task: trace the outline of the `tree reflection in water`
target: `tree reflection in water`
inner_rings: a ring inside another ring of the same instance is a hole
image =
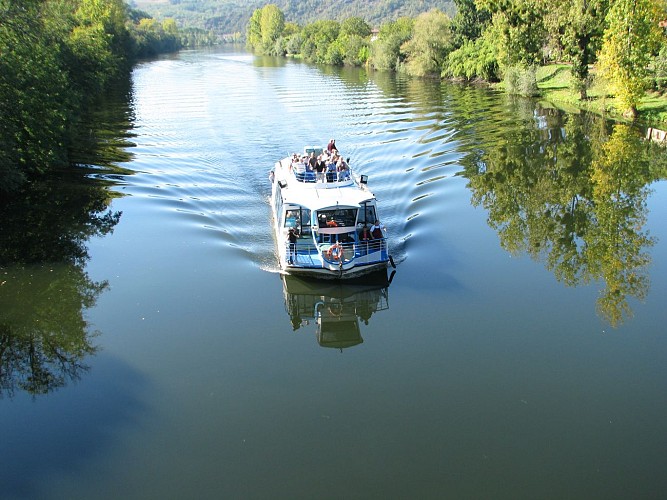
[[[120,79],[98,102],[92,103],[74,128],[70,146],[71,157],[78,168],[69,167],[38,180],[13,196],[0,195],[0,219],[2,223],[2,237],[0,241],[0,396],[13,396],[16,391],[25,391],[33,395],[45,394],[66,385],[68,381],[79,379],[88,368],[84,360],[98,349],[91,343],[98,333],[92,331],[84,317],[84,311],[94,306],[98,297],[108,286],[107,281],[93,282],[84,270],[88,259],[87,241],[92,237],[110,234],[120,219],[121,213],[109,210],[110,203],[117,194],[107,188],[116,174],[129,174],[119,165],[131,159],[130,149],[134,115],[131,111],[131,84],[129,77]]]
[[[97,351],[91,342],[97,333],[91,332],[83,312],[94,305],[98,297],[108,286],[107,282],[93,282],[84,270],[88,255],[86,244],[89,238],[110,233],[119,221],[121,214],[107,209],[113,196],[100,181],[86,177],[82,170],[69,170],[39,181],[9,199],[0,200],[0,219],[2,223],[2,237],[0,243],[0,396],[12,396],[18,391],[25,391],[33,395],[45,394],[66,385],[68,381],[79,379],[88,368],[84,359]]]
[[[360,319],[366,326],[374,313],[388,309],[388,282],[386,270],[361,279],[348,282],[317,280],[307,280],[287,275],[283,275],[283,288],[286,308],[294,331],[312,324],[315,328],[318,343],[323,347],[331,347],[341,349],[357,345],[363,342],[361,335]]]
[[[88,368],[83,361],[86,357],[95,353],[97,349],[91,343],[96,333],[91,333],[83,316],[83,310],[93,305],[99,294],[106,288],[106,283],[93,283],[77,265],[58,264],[51,266],[40,266],[14,267],[4,270],[2,278],[3,284],[0,290],[0,394],[12,396],[18,389],[34,395],[45,394],[65,385],[68,380],[78,380]]]
[[[666,177],[664,151],[656,152],[637,130],[623,124],[608,125],[606,121],[588,114],[574,115],[532,107],[532,101],[522,101],[524,107],[517,105],[516,112],[521,119],[517,125],[497,132],[494,139],[478,145],[476,151],[467,158],[465,172],[472,194],[472,204],[488,209],[488,223],[499,235],[502,247],[513,254],[527,253],[535,260],[542,261],[558,280],[572,287],[598,280],[605,283],[598,300],[598,311],[613,327],[617,326],[633,313],[627,301],[631,297],[641,300],[646,297],[649,287],[647,267],[651,260],[647,251],[655,242],[644,229],[647,217],[646,204],[652,182]]]

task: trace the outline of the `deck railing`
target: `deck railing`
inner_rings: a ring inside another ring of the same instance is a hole
[[[376,253],[375,257],[370,260],[366,260],[365,263],[370,263],[388,261],[387,243],[386,238],[360,242],[340,243],[343,250],[342,254],[344,263],[360,257],[364,257]],[[309,258],[321,255],[322,259],[327,262],[337,264],[341,261],[326,254],[331,245],[314,244],[311,240],[305,241],[299,240],[296,244],[296,265],[302,264],[307,266],[310,263]],[[285,247],[288,260],[295,251],[290,252],[290,244],[286,242]]]
[[[348,166],[347,170],[339,172],[337,171],[325,171],[325,178],[327,183],[346,181],[352,179],[352,170]],[[313,183],[317,182],[317,172],[305,169],[297,169],[294,164],[292,166],[295,178],[300,182],[309,183]]]

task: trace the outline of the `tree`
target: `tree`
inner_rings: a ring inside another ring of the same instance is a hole
[[[270,4],[265,6],[260,10],[262,11],[260,20],[261,42],[261,46],[263,53],[270,53],[276,41],[281,35],[285,26],[284,13],[274,4]]]
[[[9,192],[15,190],[33,175],[45,172],[51,167],[64,164],[68,155],[64,143],[67,124],[71,116],[71,106],[74,92],[70,92],[67,72],[62,60],[61,46],[40,15],[40,1],[27,1],[19,5],[11,0],[0,0],[0,117],[0,192]],[[60,23],[51,23],[50,27],[68,23],[62,18]]]
[[[343,53],[343,63],[352,66],[361,66],[367,62],[369,55],[369,44],[368,39],[356,34],[340,36],[338,40],[341,40]]]
[[[268,54],[273,53],[282,45],[276,43],[282,35],[285,27],[285,21],[283,12],[274,4],[268,4],[261,8],[254,11],[248,22],[246,33],[247,43],[248,47],[262,54]]]
[[[491,24],[486,30],[490,30],[490,39],[495,41],[499,64],[502,71],[508,67],[516,66],[525,67],[539,64],[542,59],[542,49],[545,41],[546,31],[544,23],[544,19],[546,12],[546,4],[541,0],[475,0],[476,9],[492,14]]]
[[[23,184],[50,170],[67,164],[69,160],[68,148],[73,141],[74,121],[83,108],[106,89],[110,81],[127,70],[133,53],[127,24],[131,24],[128,10],[121,0],[0,0],[0,118],[0,194],[15,191]],[[178,44],[174,22],[166,21],[158,30]],[[133,12],[133,21],[147,18],[141,13]]]
[[[605,26],[605,19],[609,4],[609,0],[574,0],[555,5],[552,14],[547,17],[547,23],[551,28],[555,38],[557,37],[566,55],[572,63],[571,72],[582,100],[587,98],[587,88],[589,84],[589,65],[595,62],[597,52],[600,47]]]
[[[443,72],[443,76],[472,80],[476,78],[480,78],[486,81],[499,81],[499,70],[497,56],[497,52],[492,40],[490,39],[489,32],[484,32],[486,34],[474,40],[466,40],[463,45],[449,54],[446,66]]]
[[[311,62],[324,63],[328,60],[330,60],[335,56],[334,49],[329,54],[329,46],[338,38],[340,31],[340,22],[320,20],[305,26],[302,32],[303,37],[302,52],[304,59]]]
[[[403,44],[401,49],[406,55],[406,71],[413,76],[440,75],[447,56],[452,49],[452,33],[450,27],[451,21],[449,17],[439,10],[435,9],[419,15],[415,20],[412,38]]]
[[[341,35],[347,35],[349,36],[354,35],[363,38],[368,38],[371,34],[371,27],[365,22],[363,18],[353,16],[346,19],[341,23],[341,30],[340,28]]]
[[[252,14],[248,22],[246,33],[246,41],[248,48],[258,50],[261,46],[262,37],[261,32],[261,23],[262,9],[256,9]]]
[[[659,45],[662,35],[659,25],[665,14],[664,8],[659,8],[656,0],[616,0],[612,5],[607,15],[606,20],[608,26],[604,33],[603,45],[599,55],[599,66],[601,74],[609,83],[611,92],[615,95],[623,109],[623,115],[633,118],[637,116],[637,106],[647,87],[648,65],[654,52]]]
[[[480,37],[484,28],[489,24],[491,18],[489,10],[478,10],[474,0],[453,0],[457,8],[456,14],[452,20],[451,30],[452,28],[453,38],[454,47],[458,48],[468,41],[474,41]]]
[[[379,32],[378,37],[371,45],[371,63],[374,68],[381,70],[396,70],[400,66],[404,59],[400,50],[401,46],[411,38],[413,29],[414,21],[410,18],[404,17],[392,22],[385,23],[381,26]]]

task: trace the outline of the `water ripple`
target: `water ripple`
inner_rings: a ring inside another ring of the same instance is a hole
[[[428,237],[431,228],[452,204],[448,182],[460,171],[461,145],[466,140],[465,127],[484,125],[475,120],[457,120],[451,107],[453,99],[437,85],[403,81],[390,87],[382,74],[367,75],[363,70],[322,69],[293,61],[258,65],[246,54],[214,55],[189,59],[186,53],[181,61],[160,61],[139,66],[134,75],[136,134],[135,160],[130,167],[137,173],[126,178],[123,192],[145,199],[145,203],[174,214],[174,224],[185,225],[203,233],[198,236],[239,252],[263,269],[271,269],[274,261],[274,243],[271,236],[267,173],[276,160],[309,144],[324,144],[333,136],[345,156],[349,156],[354,169],[369,176],[369,185],[379,199],[383,222],[390,228],[390,240],[396,260],[407,258],[410,246]]]

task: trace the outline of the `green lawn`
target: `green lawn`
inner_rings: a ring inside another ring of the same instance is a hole
[[[585,101],[580,100],[578,92],[572,90],[570,68],[568,64],[554,64],[538,68],[536,76],[538,87],[541,93],[541,97],[555,105],[570,111],[574,109],[585,109],[596,113],[612,115],[616,118],[621,118],[622,110],[616,108],[614,99],[607,93],[605,87],[598,83],[594,83],[588,91],[589,100]],[[662,124],[667,123],[667,96],[650,91],[642,100],[638,108],[639,120],[647,123]],[[594,77],[594,69],[591,73]]]

